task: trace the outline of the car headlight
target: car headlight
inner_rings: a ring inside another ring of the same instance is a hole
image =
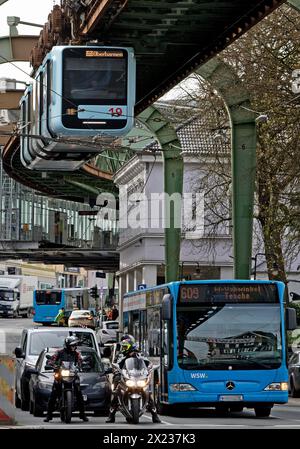
[[[134,387],[136,384],[136,382],[132,380],[126,380],[126,386],[130,387]]]
[[[144,380],[138,380],[137,382],[137,386],[143,388],[148,384],[146,383],[148,383],[146,379]]]
[[[268,386],[263,389],[266,391],[288,391],[288,383],[286,382],[274,382],[268,385]]]
[[[70,375],[70,370],[66,370],[65,369],[61,370],[61,376],[65,377],[69,377]]]
[[[39,385],[40,388],[43,389],[52,390],[52,388],[53,384],[44,382],[40,382]]]
[[[196,389],[196,388],[189,384],[185,383],[177,383],[175,384],[170,384],[170,389],[171,391],[176,392],[181,391],[179,392],[186,391],[195,391]]]

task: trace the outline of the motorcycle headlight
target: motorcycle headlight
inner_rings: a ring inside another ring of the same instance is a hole
[[[134,387],[136,384],[137,383],[133,380],[126,380],[126,386],[130,387]]]
[[[70,370],[63,369],[62,371],[61,369],[61,376],[65,377],[69,377],[70,375]]]
[[[286,382],[275,382],[268,385],[263,389],[266,391],[288,391],[288,383]]]
[[[137,382],[137,386],[143,388],[147,385],[147,381],[146,379],[144,380],[138,380]]]

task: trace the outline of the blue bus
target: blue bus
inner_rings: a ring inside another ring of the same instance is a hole
[[[241,411],[245,408],[254,408],[257,417],[268,417],[274,404],[282,404],[288,402],[288,381],[286,331],[296,328],[295,310],[284,307],[284,283],[275,281],[225,280],[175,282],[126,294],[123,303],[123,332],[133,334],[143,352],[154,363],[161,366],[154,376],[153,392],[158,409],[162,414],[172,407],[197,406],[215,407],[220,414],[232,411]]]
[[[41,289],[35,290],[33,296],[34,318],[34,322],[43,324],[44,325],[48,325],[54,323],[55,318],[61,308],[64,307],[66,316],[69,317],[71,313],[74,309],[83,309],[92,311],[96,314],[96,300],[89,295],[89,288],[53,288],[51,289]]]

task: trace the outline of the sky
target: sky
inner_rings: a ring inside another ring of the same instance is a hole
[[[7,2],[0,6],[0,43],[2,36],[7,36],[9,33],[9,27],[7,24],[7,16],[15,16],[20,17],[21,21],[39,24],[43,24],[47,22],[48,16],[52,9],[54,4],[59,4],[59,1],[49,0],[8,0]],[[13,78],[22,81],[27,81],[31,79],[11,64],[0,64],[0,77]],[[18,25],[17,30],[18,28],[19,35],[25,34],[34,35],[39,35],[41,28],[33,27],[26,25]],[[23,63],[18,63],[16,64],[28,73],[30,73],[30,68],[29,63]]]

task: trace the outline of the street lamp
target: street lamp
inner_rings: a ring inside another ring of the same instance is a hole
[[[263,256],[268,257],[266,256],[271,256],[275,257],[276,256],[272,253],[256,253],[254,257],[250,258],[255,261],[254,262],[253,276],[254,280],[256,280],[257,264],[257,257],[259,256]],[[276,263],[277,262],[273,262],[272,274],[275,276],[278,274],[278,267]]]

